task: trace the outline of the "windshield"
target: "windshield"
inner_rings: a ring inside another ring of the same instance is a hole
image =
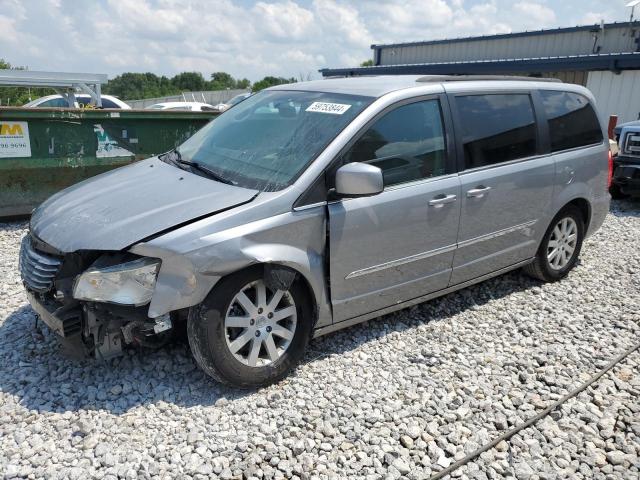
[[[177,149],[183,160],[199,163],[239,186],[264,191],[277,191],[289,186],[335,137],[347,125],[374,99],[369,97],[317,92],[289,91],[265,91],[252,96],[218,117],[201,129]]]

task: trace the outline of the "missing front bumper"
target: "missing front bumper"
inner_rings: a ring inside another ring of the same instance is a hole
[[[74,352],[74,356],[80,355],[103,360],[121,355],[126,345],[139,346],[160,346],[170,336],[172,325],[169,315],[155,319],[146,318],[146,307],[139,308],[105,304],[90,304],[83,302],[74,302],[67,305],[63,305],[40,294],[27,290],[27,298],[32,307],[44,323],[54,332],[66,349]]]
[[[45,324],[58,336],[67,339],[74,337],[80,337],[82,329],[82,310],[78,307],[57,306],[52,302],[47,302],[43,300],[31,291],[27,290],[26,294],[29,302],[34,310]]]

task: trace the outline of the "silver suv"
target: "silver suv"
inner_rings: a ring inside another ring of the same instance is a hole
[[[600,227],[610,206],[608,146],[589,91],[579,86],[546,81],[446,77],[382,76],[325,80],[279,86],[257,93],[215,119],[174,151],[92,178],[53,196],[35,211],[22,247],[20,269],[32,307],[56,333],[97,359],[116,355],[127,345],[158,346],[184,324],[195,360],[205,372],[220,381],[244,387],[264,385],[282,378],[299,362],[310,339],[424,301],[521,267],[542,281],[560,280],[575,266],[584,238]]]

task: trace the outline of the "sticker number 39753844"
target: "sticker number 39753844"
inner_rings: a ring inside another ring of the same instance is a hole
[[[341,115],[345,113],[349,109],[351,105],[346,104],[342,104],[322,102],[314,102],[305,110],[308,112],[317,112],[321,113]]]

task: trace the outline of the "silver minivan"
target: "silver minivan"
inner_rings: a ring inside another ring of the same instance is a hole
[[[89,179],[51,197],[34,212],[20,255],[20,270],[31,306],[65,342],[96,358],[109,358],[131,345],[160,346],[183,327],[196,361],[207,374],[222,382],[245,387],[265,385],[283,378],[301,359],[310,339],[447,293],[518,268],[546,282],[562,279],[576,264],[584,238],[600,227],[609,209],[611,166],[607,143],[589,91],[580,86],[527,79],[420,76],[383,76],[321,80],[274,87],[252,96],[218,117],[173,151]]]

